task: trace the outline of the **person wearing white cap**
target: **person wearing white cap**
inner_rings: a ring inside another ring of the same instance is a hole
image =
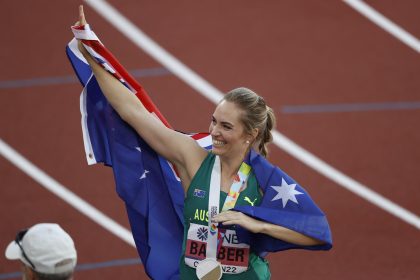
[[[18,232],[15,239],[7,247],[5,253],[6,258],[12,260],[20,260],[22,264],[23,280],[69,280],[73,279],[73,275],[77,260],[77,253],[72,238],[58,224],[48,223],[41,223],[35,225],[28,229]]]

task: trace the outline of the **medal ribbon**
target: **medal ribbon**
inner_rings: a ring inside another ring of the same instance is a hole
[[[234,181],[231,186],[228,194],[226,198],[221,212],[223,212],[232,209],[235,205],[241,191],[245,188],[247,179],[251,170],[250,166],[244,162],[243,162],[240,167],[237,175],[235,176]]]
[[[209,219],[208,223],[209,227],[209,231],[206,248],[206,258],[211,258],[217,261],[217,252],[220,248],[222,244],[224,234],[219,234],[218,227],[218,223],[212,222],[213,218],[219,213],[220,191],[221,181],[221,171],[220,160],[218,156],[216,156],[211,175],[210,184],[208,211],[209,215]],[[240,193],[245,187],[247,179],[251,170],[250,166],[244,162],[243,162],[240,167],[237,175],[236,175],[223,205],[222,212],[233,208],[235,205]]]

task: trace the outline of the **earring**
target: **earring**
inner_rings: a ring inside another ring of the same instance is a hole
[[[245,143],[250,144],[250,141],[248,140],[245,141],[247,142]]]

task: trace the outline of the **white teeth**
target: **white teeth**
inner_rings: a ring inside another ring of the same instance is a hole
[[[225,142],[216,140],[213,139],[213,145],[221,146],[225,144]]]

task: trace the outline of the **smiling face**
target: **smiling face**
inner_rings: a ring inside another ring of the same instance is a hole
[[[214,154],[225,157],[229,157],[244,156],[250,144],[246,142],[251,140],[251,136],[245,133],[244,127],[241,121],[242,110],[237,107],[234,103],[227,101],[222,101],[216,108],[213,114],[211,123],[209,129],[213,142],[213,148],[212,150]]]

